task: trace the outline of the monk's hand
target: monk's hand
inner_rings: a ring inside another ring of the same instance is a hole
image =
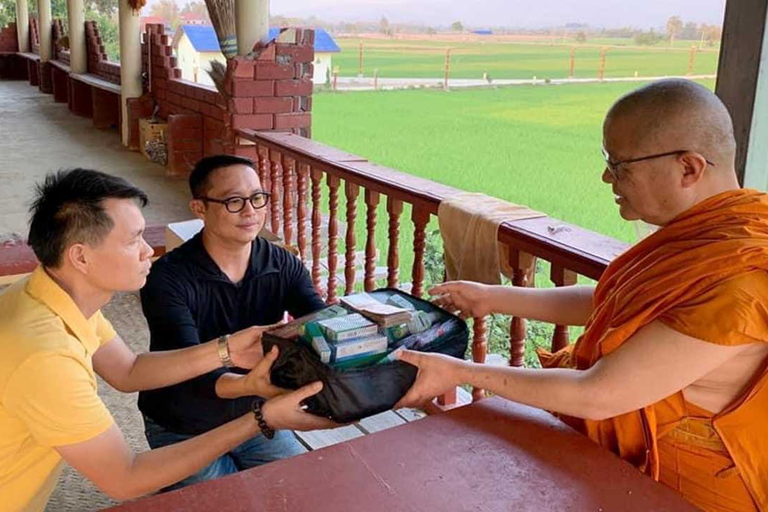
[[[229,337],[228,342],[230,356],[234,365],[240,368],[251,369],[257,366],[264,356],[261,342],[263,333],[285,324],[283,321],[274,324],[263,326],[254,326],[244,329],[233,334]]]
[[[477,318],[481,318],[491,313],[489,297],[490,286],[484,284],[468,281],[451,281],[436,286],[428,290],[429,294],[435,296],[432,302],[444,309],[457,314],[464,319],[472,317]]]
[[[441,396],[454,388],[462,382],[461,374],[466,365],[463,360],[440,354],[418,352],[407,350],[398,350],[397,355],[398,360],[408,363],[418,368],[416,380],[410,389],[395,406],[395,408],[406,407],[420,407],[437,396]]]
[[[273,346],[272,348],[252,370],[245,376],[243,384],[244,388],[244,395],[250,395],[269,398],[290,392],[289,391],[279,387],[272,385],[270,375],[272,366],[279,356],[279,351],[277,346]]]
[[[321,391],[323,387],[322,382],[318,381],[291,392],[277,396],[268,400],[262,407],[264,418],[267,424],[273,429],[288,429],[302,431],[336,428],[340,425],[328,418],[317,416],[307,412],[303,401]]]

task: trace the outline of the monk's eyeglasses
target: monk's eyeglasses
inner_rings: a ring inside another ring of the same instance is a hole
[[[676,155],[678,155],[689,152],[689,150],[679,150],[656,154],[619,161],[613,161],[605,148],[601,148],[603,157],[606,163],[606,168],[616,180],[620,179],[619,175],[620,167],[623,165],[654,159]],[[716,164],[705,158],[707,164],[714,167]]]
[[[224,205],[228,212],[233,213],[240,213],[245,207],[247,200],[254,209],[260,209],[264,207],[269,203],[270,193],[266,192],[257,192],[249,197],[234,196],[226,199],[216,199],[205,196],[200,196],[195,199]]]

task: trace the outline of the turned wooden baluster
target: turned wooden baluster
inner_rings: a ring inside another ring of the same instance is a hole
[[[264,146],[259,146],[257,151],[258,163],[258,172],[262,190],[267,192],[271,192],[271,167],[269,157],[269,149]],[[271,218],[271,206],[269,205],[265,207],[267,209],[266,213],[267,219],[265,222],[265,227]],[[273,199],[274,198],[270,198],[270,204]]]
[[[376,258],[376,246],[375,233],[376,227],[377,209],[379,202],[379,193],[366,189],[365,194],[365,200],[367,208],[367,234],[365,256],[365,270],[364,285],[365,291],[370,291],[374,290],[376,286],[375,279],[375,271],[377,263]]]
[[[524,363],[527,324],[526,319],[518,317],[512,317],[510,324],[510,350],[509,365],[515,367],[522,367]],[[512,282],[513,286],[524,287],[528,286],[529,275],[528,270],[531,264],[531,257],[528,255],[515,250],[510,249],[509,260],[510,267],[513,269],[513,277]]]
[[[413,284],[411,293],[417,297],[421,297],[423,293],[424,269],[424,257],[426,245],[426,227],[429,221],[429,212],[415,205],[412,211],[412,220],[414,224],[414,239],[413,243],[414,251],[414,257],[412,273],[412,282]]]
[[[576,284],[577,280],[577,274],[560,266],[553,263],[551,264],[550,279],[557,287],[572,285]],[[555,352],[565,347],[570,343],[568,326],[556,325],[554,330],[551,350]]]
[[[283,240],[286,246],[293,244],[293,212],[294,206],[293,202],[295,187],[294,180],[295,170],[295,160],[285,155],[282,160],[283,172]]]
[[[257,169],[262,187],[262,190],[266,191],[270,191],[270,174],[269,151],[267,147],[263,146],[258,146],[257,153],[258,164]]]
[[[472,355],[474,362],[482,364],[485,363],[488,348],[487,343],[487,325],[486,321],[487,317],[473,319]],[[474,387],[472,391],[473,400],[478,400],[485,397],[485,393],[483,389]]]
[[[351,294],[354,290],[355,278],[356,243],[355,226],[357,214],[356,209],[359,192],[359,186],[348,181],[345,183],[346,207],[346,220],[347,224],[345,241],[346,245],[345,262],[345,295]]]
[[[389,246],[387,263],[388,267],[387,286],[391,288],[396,288],[398,284],[399,274],[399,250],[398,246],[399,238],[399,218],[403,209],[403,202],[390,196],[387,199],[387,209],[389,216]]]
[[[338,243],[338,211],[340,179],[336,176],[328,174],[327,179],[327,183],[329,187],[329,213],[328,236],[328,246],[327,263],[328,273],[327,296],[326,302],[334,305],[337,301],[337,278],[336,274],[338,259],[337,249]]]
[[[311,242],[312,246],[312,278],[313,284],[316,290],[321,296],[324,294],[322,289],[320,271],[320,261],[322,245],[321,244],[321,224],[322,220],[321,209],[321,189],[322,171],[315,169],[311,169],[312,193],[312,238]]]
[[[308,164],[301,163],[298,167],[297,178],[298,195],[297,222],[297,243],[300,259],[305,262],[306,256],[306,230],[307,212],[308,190],[308,183],[310,168]]]
[[[270,150],[271,172],[271,229],[274,234],[279,234],[281,221],[280,223],[281,184],[282,166],[281,164],[282,156],[280,152],[274,150]]]

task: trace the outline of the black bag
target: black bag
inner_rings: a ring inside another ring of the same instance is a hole
[[[342,369],[325,364],[311,348],[293,339],[284,339],[266,332],[262,339],[265,354],[276,344],[281,352],[271,371],[271,380],[274,385],[288,389],[296,389],[317,380],[323,381],[324,386],[321,392],[305,401],[308,412],[319,416],[328,417],[339,423],[347,423],[391,409],[408,390],[415,380],[417,369],[412,365],[398,361],[384,362],[367,366]],[[412,335],[403,340],[406,346],[419,351],[440,353],[463,359],[467,348],[469,332],[466,322],[429,302],[407,294],[399,290],[386,288],[369,293],[383,303],[390,295],[397,294],[407,298],[417,309],[437,315],[436,326],[445,331],[429,342],[416,347],[411,343],[416,335]]]

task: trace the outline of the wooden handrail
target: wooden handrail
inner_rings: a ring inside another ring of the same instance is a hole
[[[350,294],[355,282],[355,258],[357,242],[354,232],[354,225],[358,217],[356,209],[362,187],[366,210],[365,219],[367,232],[363,283],[366,290],[374,288],[376,209],[382,194],[388,219],[381,219],[389,239],[386,280],[389,287],[399,287],[399,244],[404,204],[412,207],[410,222],[414,231],[411,293],[419,297],[423,291],[425,266],[426,228],[431,215],[437,215],[441,202],[464,191],[373,163],[364,158],[290,133],[264,132],[242,129],[237,131],[239,149],[256,146],[259,173],[264,187],[272,192],[273,202],[269,213],[273,230],[278,231],[283,220],[283,238],[293,240],[293,209],[296,208],[297,230],[301,231],[299,250],[304,260],[307,215],[306,202],[312,203],[311,227],[312,275],[314,285],[330,304],[336,302],[339,285]],[[499,228],[498,239],[509,246],[510,267],[514,270],[513,284],[517,286],[533,286],[533,258],[539,258],[551,262],[550,279],[555,286],[574,285],[578,274],[598,280],[612,259],[628,248],[625,243],[550,217],[541,217],[503,223]],[[324,181],[326,185],[329,212],[328,223],[327,284],[324,289],[320,277],[321,186]],[[509,365],[523,366],[526,337],[526,319],[513,318],[510,324],[510,346]],[[473,326],[472,355],[475,362],[484,362],[487,354],[488,324],[486,318],[475,318]],[[338,258],[339,218],[347,221],[345,262],[342,266],[344,283],[337,281]],[[557,325],[552,338],[552,350],[557,350],[570,343],[568,326]],[[339,194],[344,194],[348,200],[346,214],[339,212]],[[443,397],[439,404],[449,405],[454,395]],[[473,389],[474,399],[484,396],[482,389]],[[307,194],[311,178],[311,197]]]
[[[237,130],[239,137],[288,155],[321,170],[370,190],[399,199],[405,203],[421,206],[435,216],[442,200],[463,191],[458,189],[372,163],[366,159],[290,133],[262,132],[251,130]],[[593,279],[598,279],[610,261],[629,246],[620,241],[550,217],[536,218],[503,223],[499,230],[499,241],[510,244],[518,249]]]

